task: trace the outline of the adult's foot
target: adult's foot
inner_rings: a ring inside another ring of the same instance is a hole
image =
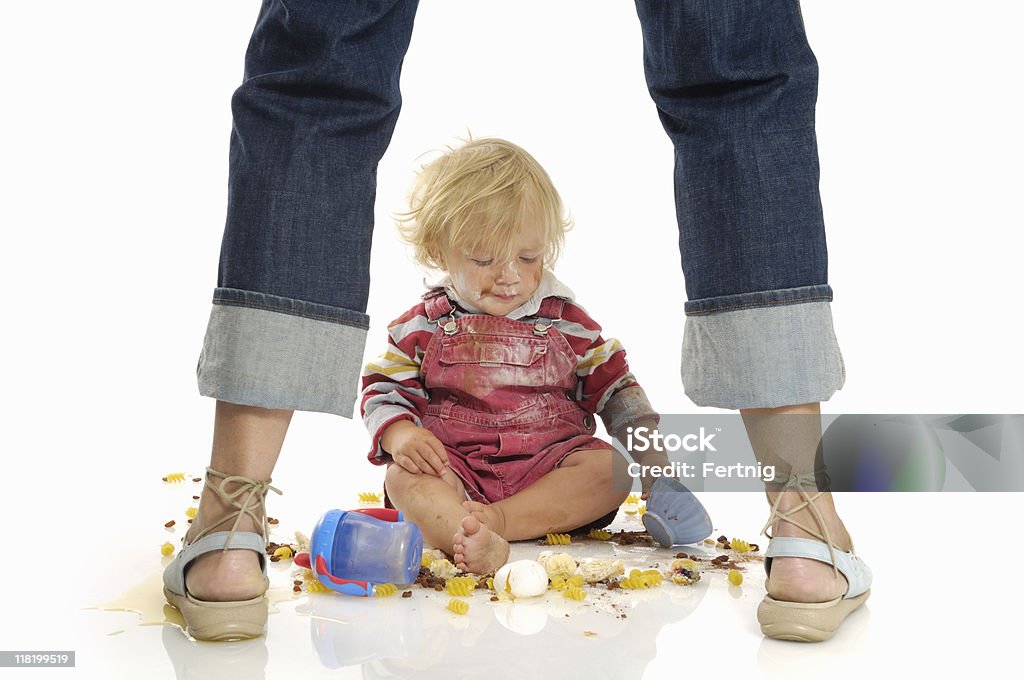
[[[264,593],[267,588],[260,561],[260,555],[249,549],[229,549],[205,553],[194,560],[189,567],[185,576],[186,587],[192,596],[201,601],[235,601],[252,599]],[[186,545],[192,542],[209,526],[215,532],[229,532],[234,524],[235,517],[225,520],[238,508],[225,502],[209,485],[220,485],[221,479],[211,478],[204,486],[197,514],[186,534]],[[264,529],[249,514],[243,514],[236,528],[236,532],[251,532],[262,534]],[[257,515],[262,518],[263,508],[261,502],[256,508]],[[235,491],[235,485],[228,484],[226,491]]]
[[[848,587],[846,579],[829,564],[810,559],[790,557],[772,558],[770,577],[765,583],[768,594],[776,600],[807,603],[832,601],[844,595]],[[842,521],[836,513],[831,493],[826,492],[812,502],[821,516],[837,551],[849,551],[852,546],[851,539]],[[776,518],[772,526],[772,536],[821,539],[787,520]],[[823,533],[816,518],[807,506],[789,515],[793,520]],[[785,492],[779,504],[779,511],[783,513],[802,504],[804,500],[798,492]],[[814,498],[816,492],[811,491],[809,497]],[[774,502],[774,494],[769,498]]]

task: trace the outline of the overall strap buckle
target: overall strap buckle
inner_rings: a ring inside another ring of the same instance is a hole
[[[538,318],[534,321],[533,334],[539,336],[545,336],[553,324],[553,320]]]
[[[550,297],[543,300],[538,311],[534,324],[533,333],[539,336],[545,336],[551,328],[557,321],[561,321],[561,317],[564,304],[564,299],[559,297]]]
[[[454,315],[454,307],[442,288],[429,293],[424,296],[425,310],[428,320],[436,322],[438,326],[444,331],[445,335],[453,335],[458,332],[458,328]]]

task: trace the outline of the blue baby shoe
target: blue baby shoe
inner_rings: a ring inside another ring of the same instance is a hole
[[[657,479],[651,489],[643,518],[644,527],[658,543],[665,547],[697,543],[710,535],[713,529],[711,520],[705,508],[692,492],[677,480],[665,476]]]

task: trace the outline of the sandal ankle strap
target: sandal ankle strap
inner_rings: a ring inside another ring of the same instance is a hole
[[[768,531],[776,520],[784,521],[806,532],[825,544],[828,548],[833,570],[837,573],[835,546],[831,538],[825,521],[819,510],[815,507],[814,502],[828,490],[829,484],[828,475],[822,469],[810,473],[800,474],[790,474],[773,501],[769,518],[760,533],[770,538],[774,538]],[[785,511],[780,511],[779,508],[784,494],[794,490],[799,493],[802,500],[800,504]],[[791,516],[807,507],[818,526],[818,531],[796,520]],[[818,474],[824,474],[825,482],[825,488],[818,491],[812,496],[805,490],[805,486],[817,485]]]
[[[194,543],[212,533],[214,529],[231,520],[235,520],[227,536],[224,550],[227,550],[243,516],[248,515],[261,529],[261,534],[264,539],[269,535],[269,525],[266,518],[265,497],[270,490],[281,496],[281,491],[270,484],[271,478],[264,481],[256,480],[239,475],[228,475],[207,466],[206,471],[205,487],[210,489],[226,504],[237,509],[202,530],[192,541]],[[217,485],[211,482],[213,478],[221,480]],[[227,487],[233,484],[238,485],[229,491]],[[240,503],[237,499],[244,496]]]

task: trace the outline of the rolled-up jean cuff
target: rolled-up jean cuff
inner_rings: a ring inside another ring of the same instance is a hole
[[[685,391],[696,405],[732,409],[770,408],[828,400],[845,382],[845,368],[834,330],[830,307],[832,292],[828,284],[796,288],[771,290],[690,301],[686,303],[681,372]]]
[[[369,318],[361,312],[316,303],[230,288],[217,288],[197,370],[199,390],[202,395],[233,403],[267,408],[325,412],[351,418],[357,395]]]

